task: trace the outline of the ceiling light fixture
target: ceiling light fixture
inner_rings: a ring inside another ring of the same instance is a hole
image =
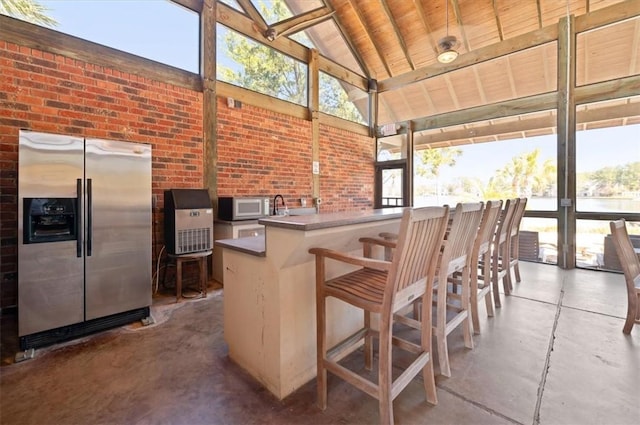
[[[455,48],[457,44],[457,39],[454,35],[449,35],[448,27],[448,8],[449,0],[445,0],[446,4],[446,36],[442,38],[438,41],[438,46],[441,51],[438,55],[437,59],[440,63],[447,64],[453,62],[459,55]]]

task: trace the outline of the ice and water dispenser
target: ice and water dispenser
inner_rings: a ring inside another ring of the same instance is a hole
[[[78,231],[77,202],[77,198],[24,198],[23,219],[23,242],[27,244],[76,240]]]

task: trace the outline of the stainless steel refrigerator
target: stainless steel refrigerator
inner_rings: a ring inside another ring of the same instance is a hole
[[[151,146],[142,144],[41,133],[21,130],[19,138],[18,206],[18,331],[23,349],[44,345],[143,318],[148,316],[152,293],[151,276],[152,263]]]

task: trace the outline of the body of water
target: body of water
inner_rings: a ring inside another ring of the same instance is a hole
[[[640,213],[640,199],[605,198],[585,197],[577,198],[577,211],[584,212],[611,212]],[[472,200],[451,196],[430,196],[417,198],[415,202],[416,206],[439,205],[447,204],[453,207],[459,202],[473,202]],[[556,211],[557,201],[555,197],[530,197],[527,203],[527,210]]]

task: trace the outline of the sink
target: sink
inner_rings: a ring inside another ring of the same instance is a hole
[[[288,211],[290,216],[307,215],[317,214],[316,213],[316,208],[312,207],[308,207],[306,208],[289,208]]]

